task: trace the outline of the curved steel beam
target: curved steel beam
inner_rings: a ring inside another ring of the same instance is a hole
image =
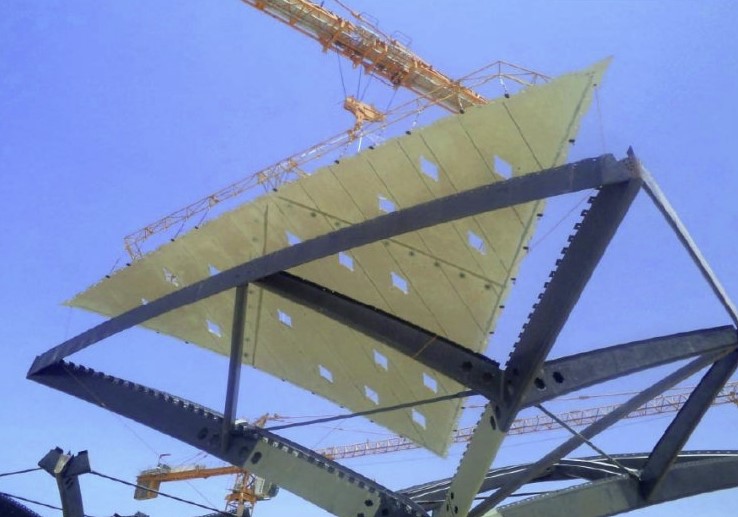
[[[485,517],[570,517],[574,508],[578,517],[597,517],[622,513],[670,501],[715,491],[738,487],[738,454],[734,450],[728,457],[708,457],[699,460],[681,462],[673,466],[666,474],[658,488],[648,500],[640,495],[638,483],[628,476],[622,475],[553,492],[497,508],[486,514]]]
[[[607,479],[623,477],[620,469],[604,456],[592,456],[579,458],[566,458],[557,462],[547,471],[532,479],[530,483],[565,481],[580,479],[591,482]],[[427,510],[432,510],[441,505],[451,484],[451,478],[444,479],[414,486],[400,491]],[[726,460],[738,462],[738,450],[721,452],[709,451],[688,451],[680,453],[675,460],[674,465],[701,464],[718,460]],[[479,493],[495,490],[528,468],[530,463],[491,469],[487,474]],[[649,455],[648,451],[643,453],[613,454],[613,458],[628,469],[639,471],[646,465]],[[524,503],[524,500],[509,507]]]
[[[236,287],[297,266],[349,249],[436,225],[532,201],[623,182],[632,179],[634,172],[609,154],[486,185],[434,200],[358,223],[268,254],[202,280],[110,319],[53,348],[35,359],[29,371],[30,375],[102,340],[163,314]]]

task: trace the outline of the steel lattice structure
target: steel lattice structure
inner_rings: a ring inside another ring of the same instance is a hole
[[[96,404],[104,399],[105,408],[158,430],[232,464],[245,467],[333,513],[344,516],[427,516],[431,510],[418,491],[395,492],[340,464],[268,430],[234,422],[234,409],[239,383],[242,318],[234,318],[233,342],[224,413],[215,411],[164,392],[101,373],[65,360],[68,356],[134,326],[221,292],[236,289],[234,314],[244,314],[246,286],[252,283],[304,306],[317,308],[334,320],[371,336],[402,354],[454,380],[489,400],[455,476],[447,481],[440,496],[435,494],[433,516],[484,515],[523,485],[557,471],[569,453],[652,398],[706,367],[707,371],[652,451],[634,463],[620,457],[627,469],[594,482],[497,510],[503,515],[567,514],[586,503],[587,515],[609,515],[689,495],[738,486],[738,473],[734,456],[700,462],[676,461],[684,444],[738,364],[737,310],[649,173],[631,152],[624,160],[605,155],[478,187],[373,218],[256,258],[185,287],[111,319],[59,345],[36,358],[27,375],[32,380]],[[598,189],[537,302],[505,367],[448,339],[436,339],[423,329],[284,271],[299,265],[346,250],[419,229],[523,203],[590,189]],[[643,189],[656,204],[732,318],[734,325],[650,338],[548,361],[548,353],[636,195]],[[692,360],[638,394],[532,464],[516,467],[490,485],[487,471],[518,411],[585,387],[684,359]],[[472,507],[480,490],[494,491],[480,503]]]

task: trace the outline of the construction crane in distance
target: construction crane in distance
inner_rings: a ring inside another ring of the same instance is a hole
[[[137,478],[134,499],[139,500],[145,500],[157,497],[161,483],[167,481],[176,481],[205,478],[224,475],[237,475],[233,487],[226,497],[226,512],[230,513],[239,517],[251,517],[254,507],[258,501],[269,500],[277,495],[279,488],[275,485],[259,477],[244,469],[231,466],[208,468],[199,466],[171,467],[162,463],[160,455],[160,461],[156,468],[146,470],[141,472]],[[279,419],[278,415],[265,414],[249,424],[256,427],[263,427],[268,420]]]
[[[193,466],[172,468],[161,465],[156,468],[143,471],[137,478],[137,487],[134,497],[138,499],[156,498],[156,494],[145,489],[157,490],[162,482],[197,479],[226,475],[237,475],[236,482],[233,489],[226,497],[227,504],[226,511],[241,516],[247,517],[251,514],[239,514],[237,509],[245,507],[251,510],[256,502],[274,497],[278,491],[275,486],[263,480],[256,479],[247,471],[235,466],[206,467],[202,466]],[[518,435],[557,430],[563,428],[557,419],[571,427],[584,427],[594,422],[619,406],[614,404],[564,412],[555,415],[555,419],[547,415],[516,419],[511,426],[508,435]],[[404,437],[394,437],[383,440],[328,447],[316,451],[332,460],[341,460],[421,448],[421,446]],[[693,388],[682,388],[671,394],[666,394],[656,397],[638,409],[624,418],[633,419],[678,412],[687,400]],[[712,405],[717,406],[731,403],[738,405],[738,381],[726,384],[713,401]],[[469,442],[475,427],[465,427],[455,431],[452,438],[453,443]],[[263,425],[267,419],[281,419],[282,417],[266,415],[256,421]]]
[[[417,94],[417,98],[384,112],[353,96],[345,98],[343,106],[355,116],[355,123],[352,128],[278,162],[170,214],[124,237],[124,247],[132,261],[144,256],[143,243],[152,237],[175,227],[181,228],[194,217],[202,214],[203,219],[210,209],[227,200],[232,199],[258,186],[271,190],[277,189],[283,183],[306,175],[305,166],[315,162],[320,158],[346,148],[350,143],[382,132],[389,126],[418,115],[434,105],[455,113],[470,106],[484,104],[487,100],[474,90],[495,79],[502,84],[507,96],[506,80],[524,87],[548,80],[546,75],[503,61],[496,61],[457,80],[453,80],[410,51],[398,38],[385,35],[375,24],[368,21],[366,16],[347,9],[356,20],[352,22],[308,0],[240,0],[319,42],[325,52],[334,51],[347,59],[356,67],[362,67],[366,74],[377,77],[394,88],[406,88]]]

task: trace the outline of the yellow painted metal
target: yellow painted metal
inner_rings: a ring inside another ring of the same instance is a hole
[[[320,43],[324,51],[332,50],[350,60],[354,66],[363,66],[367,74],[373,74],[394,87],[403,86],[429,99],[444,99],[440,104],[454,113],[471,106],[485,104],[485,99],[474,91],[445,75],[413,53],[396,39],[384,35],[380,29],[356,13],[356,23],[342,18],[322,6],[307,0],[241,0],[246,4],[256,8],[304,34]]]
[[[234,210],[164,246],[75,297],[70,304],[112,316],[207,277],[212,267],[221,271],[263,255],[352,224],[470,188],[561,164],[607,63],[600,63],[589,69],[466,111],[326,168]],[[357,248],[292,269],[292,273],[387,312],[478,352],[483,351],[534,228],[540,204],[529,204],[472,217]],[[243,362],[282,378],[357,412],[461,391],[464,387],[354,330],[338,324],[323,315],[251,285],[249,289]],[[145,326],[224,355],[229,353],[233,292],[226,292],[148,321]],[[437,453],[444,454],[459,412],[460,401],[447,401],[416,409],[376,414],[375,421]],[[503,170],[503,161],[511,165],[510,171]]]

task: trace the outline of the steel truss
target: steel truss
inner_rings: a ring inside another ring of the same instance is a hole
[[[738,462],[735,457],[688,462],[679,452],[700,419],[738,364],[738,334],[734,325],[650,338],[548,361],[547,355],[637,193],[643,188],[654,201],[736,324],[738,312],[651,176],[630,150],[627,158],[618,161],[610,154],[494,183],[397,211],[285,248],[227,270],[106,321],[36,357],[27,377],[142,423],[273,482],[336,515],[351,517],[455,515],[481,516],[493,509],[501,515],[552,515],[549,502],[564,516],[586,502],[587,515],[608,515],[703,492],[738,486]],[[246,287],[251,282],[322,313],[377,340],[485,397],[489,403],[453,478],[445,481],[432,506],[417,490],[393,491],[342,465],[270,431],[234,421],[238,394]],[[301,264],[404,233],[536,200],[591,189],[597,190],[530,315],[505,368],[490,359],[396,317],[285,272]],[[232,348],[224,412],[220,413],[162,391],[110,376],[64,360],[70,355],[111,336],[173,310],[230,289],[236,289]],[[509,469],[492,484],[488,471],[513,419],[522,408],[538,405],[569,392],[646,369],[690,358],[688,363],[601,418],[533,464]],[[550,477],[568,462],[563,457],[658,394],[706,367],[710,368],[651,453],[635,462],[618,456],[619,470],[612,467],[596,481],[509,506],[497,506],[525,483]],[[495,491],[472,509],[480,493]]]

